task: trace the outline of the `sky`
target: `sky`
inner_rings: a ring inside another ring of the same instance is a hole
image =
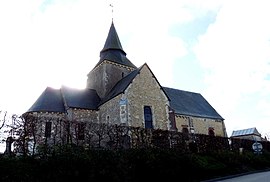
[[[146,62],[162,86],[199,93],[209,102],[224,119],[229,137],[233,130],[245,129],[255,127],[264,136],[270,136],[270,46],[269,1],[257,0],[162,0],[158,1],[150,0],[145,1],[117,0],[112,1],[104,0],[0,0],[0,81],[1,85],[0,96],[0,110],[6,111],[10,114],[22,114],[28,110],[47,86],[55,88],[59,88],[63,85],[75,88],[85,88],[88,73],[99,60],[99,54],[104,45],[112,20],[112,18],[120,40],[129,60],[138,67]],[[109,5],[113,3],[113,8]]]

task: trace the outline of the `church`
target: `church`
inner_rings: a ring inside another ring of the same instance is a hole
[[[63,86],[59,89],[48,87],[41,94],[24,115],[35,117],[38,127],[37,132],[41,140],[45,138],[48,139],[55,137],[59,131],[64,126],[59,127],[59,122],[65,119],[65,128],[69,126],[69,132],[76,131],[78,134],[79,140],[83,141],[85,138],[85,130],[90,123],[104,123],[108,125],[117,125],[135,127],[139,127],[149,129],[157,129],[182,132],[196,134],[202,134],[216,136],[227,137],[224,119],[219,114],[200,93],[196,93],[162,86],[146,63],[138,67],[133,64],[127,57],[127,55],[122,46],[115,27],[114,22],[112,22],[103,48],[100,52],[100,59],[87,76],[86,84],[86,88],[82,89],[77,89]],[[76,121],[76,125],[71,125],[68,121]]]

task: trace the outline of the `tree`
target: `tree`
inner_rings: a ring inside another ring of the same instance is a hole
[[[1,131],[4,127],[7,120],[7,111],[1,111],[0,109],[0,117],[1,115],[0,120],[0,129]]]
[[[32,115],[27,113],[21,116],[14,114],[13,114],[11,118],[12,120],[12,124],[8,125],[10,134],[13,138],[14,144],[14,153],[17,154],[21,154],[24,156],[30,155],[34,155],[36,150],[37,141],[39,137],[37,122],[38,118],[37,118]]]
[[[7,143],[11,141],[6,139],[8,139],[7,135],[6,137],[6,133],[7,131],[5,130],[8,122],[9,122],[8,115],[7,111],[4,111],[0,110],[0,138],[1,136],[0,141],[0,143],[7,142],[6,144],[7,145],[10,143]],[[6,146],[6,147],[10,148],[7,146]]]

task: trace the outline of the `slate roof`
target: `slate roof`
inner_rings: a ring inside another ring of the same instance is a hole
[[[234,130],[232,133],[231,137],[243,136],[248,135],[256,135],[261,136],[261,135],[254,126],[253,128],[244,129],[240,130]]]
[[[101,105],[109,100],[122,93],[123,93],[128,86],[136,76],[136,75],[140,73],[140,69],[141,70],[143,66],[147,66],[153,76],[156,80],[160,86],[162,90],[163,88],[159,83],[155,76],[149,67],[145,62],[142,66],[137,69],[133,71],[129,74],[127,75],[118,82],[117,83],[107,95],[101,102],[99,105]],[[166,96],[166,92],[164,90],[164,92]]]
[[[129,74],[127,75],[118,82],[107,95],[100,103],[99,105],[101,105],[106,102],[120,94],[123,93],[128,86],[140,71],[141,70],[141,66],[140,68],[133,71]]]
[[[67,106],[71,108],[77,108],[94,110],[97,109],[98,104],[100,101],[100,99],[96,91],[96,90],[85,88],[87,89],[77,89],[66,87],[63,86],[61,89],[62,94],[64,99]]]
[[[59,89],[55,89],[50,87],[47,87],[39,97],[36,101],[29,109],[27,112],[42,112],[40,111],[49,112],[65,112],[65,110],[61,94]]]
[[[117,33],[114,25],[113,22],[112,22],[107,38],[103,49],[101,50],[100,55],[100,59],[98,63],[97,63],[95,67],[102,63],[104,60],[108,60],[116,63],[134,68],[136,68],[136,67],[126,56],[126,54],[122,47],[120,40]]]
[[[113,49],[120,50],[123,54],[127,55],[126,54],[122,47],[119,37],[117,33],[113,22],[112,22],[106,41],[102,50],[100,51],[103,52],[104,52],[108,50]]]
[[[36,101],[27,112],[40,112],[44,111],[45,112],[65,112],[65,111],[64,102],[68,108],[73,108],[88,109],[92,110],[96,110],[99,102],[100,102],[100,99],[98,95],[95,90],[91,89],[76,89],[63,86],[62,85],[61,89],[56,89],[49,87],[46,88]]]
[[[207,101],[201,94],[192,92],[175,89],[166,87],[163,87],[163,88],[169,97],[170,99],[170,104],[173,109],[174,109],[176,114],[193,116],[197,117],[201,117],[224,120],[217,112]]]
[[[125,51],[123,49],[117,33],[115,28],[113,22],[112,22],[104,47],[100,53],[100,59],[96,66],[100,64],[105,60],[107,60],[123,65],[135,68],[136,69],[123,78],[117,83],[102,101],[95,90],[86,88],[81,90],[69,88],[64,86],[59,89],[55,89],[47,87],[37,100],[27,112],[43,111],[54,112],[65,112],[65,106],[72,108],[78,108],[96,110],[99,106],[118,95],[118,94],[123,93],[128,86],[140,71],[144,65],[138,68],[134,65],[127,59]],[[201,94],[165,87],[160,86],[163,91],[168,98],[171,106],[175,111],[176,114],[186,115],[193,116],[217,119],[223,119],[216,111],[204,98]],[[154,77],[155,77],[149,67],[148,67]],[[157,82],[159,81],[155,78]]]
[[[47,87],[37,100],[27,112],[37,112],[41,111],[54,112],[65,112],[64,103],[65,101],[66,106],[72,108],[79,108],[84,109],[97,110],[99,106],[118,95],[119,94],[123,93],[128,86],[140,71],[141,67],[133,71],[117,83],[102,101],[94,89],[76,89],[63,86],[59,89],[55,89]],[[224,120],[216,111],[206,100],[201,94],[192,92],[186,91],[165,87],[161,87],[164,91],[168,98],[170,102],[171,107],[174,109],[176,114],[186,115],[198,117],[201,117]],[[247,133],[252,131],[252,129],[242,131],[235,131],[234,136],[237,133]]]

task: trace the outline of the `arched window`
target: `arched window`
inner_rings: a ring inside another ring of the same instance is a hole
[[[189,131],[187,127],[188,126],[182,126],[182,129],[183,137],[185,140],[189,140]]]
[[[145,127],[146,128],[150,129],[153,128],[152,114],[151,107],[149,106],[144,106],[144,113]]]
[[[210,136],[215,136],[214,128],[210,127],[208,130],[209,137]]]

